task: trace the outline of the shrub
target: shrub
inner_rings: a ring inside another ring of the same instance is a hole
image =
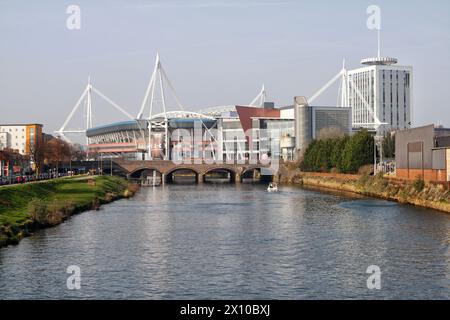
[[[56,225],[62,222],[66,218],[72,214],[75,209],[74,203],[70,201],[62,203],[55,200],[49,203],[47,203],[40,199],[35,198],[30,201],[29,206],[29,212],[32,219],[40,225],[45,226],[52,225]]]
[[[372,164],[362,165],[358,170],[358,174],[363,175],[361,174],[372,175],[374,172],[374,165]]]
[[[369,164],[373,162],[374,143],[373,138],[366,130],[362,130],[351,137],[346,136],[338,138],[319,140],[313,140],[305,151],[300,167],[303,171],[322,172],[328,172],[333,168],[337,168],[339,172],[348,173],[356,173],[361,166]]]
[[[98,210],[96,211],[100,210],[100,199],[98,197],[94,197],[96,198],[92,200],[91,205],[91,210]]]
[[[301,165],[302,170],[304,171],[323,172],[327,172],[333,167],[332,163],[331,158],[333,152],[333,148],[336,141],[336,139],[327,139],[323,140],[314,140],[309,146],[306,150]]]
[[[344,137],[337,139],[335,139],[331,156],[331,163],[332,167],[337,168],[338,172],[343,172],[342,167],[343,152],[349,140],[349,136],[344,136]]]
[[[345,147],[343,151],[341,167],[341,171],[345,173],[356,173],[361,166],[371,163],[373,161],[374,143],[373,137],[366,130],[362,130],[351,137]]]
[[[365,174],[363,174],[358,180],[357,185],[361,188],[365,188],[366,184],[371,180],[369,175]]]
[[[421,176],[416,176],[418,177],[414,180],[413,185],[414,189],[418,192],[420,192],[424,189],[425,185],[425,183]]]
[[[29,203],[28,208],[29,213],[31,216],[31,218],[39,224],[43,225],[47,224],[48,212],[48,207],[46,203],[42,200],[37,198],[33,198]]]

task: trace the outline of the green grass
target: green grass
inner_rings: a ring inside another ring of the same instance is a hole
[[[89,177],[76,177],[19,185],[0,187],[0,227],[6,225],[12,226],[21,224],[30,219],[28,212],[28,205],[31,200],[37,198],[48,203],[56,201],[62,203],[67,202],[71,202],[77,207],[81,207],[89,205],[94,199],[104,197],[106,193],[113,192],[119,193],[124,191],[127,187],[127,182],[122,178],[106,176],[99,176],[94,178],[96,182],[95,186],[87,183]]]

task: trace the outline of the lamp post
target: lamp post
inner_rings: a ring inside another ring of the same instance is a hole
[[[377,149],[379,149],[379,163],[381,164],[383,160],[382,159],[382,142],[383,136],[377,135],[375,135],[374,138],[374,175],[378,174],[377,173]]]

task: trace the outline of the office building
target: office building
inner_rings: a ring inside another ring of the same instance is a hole
[[[304,152],[312,140],[320,138],[323,134],[332,132],[338,135],[350,135],[352,131],[352,108],[346,108],[327,106],[310,106],[306,98],[302,96],[298,96],[294,98],[294,105],[285,107],[281,109],[281,118],[286,119],[294,119],[295,124],[292,136],[295,137],[295,151],[300,153]]]
[[[412,67],[397,65],[397,58],[367,58],[361,62],[366,67],[346,71],[346,86],[344,89],[344,106],[350,107],[353,111],[352,120],[354,129],[365,128],[371,131],[380,132],[395,130],[400,130],[410,128],[412,120],[412,101],[413,92],[412,88],[413,72]]]

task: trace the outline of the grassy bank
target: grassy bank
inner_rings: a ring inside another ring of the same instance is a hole
[[[131,196],[135,190],[129,186],[128,182],[122,178],[106,176],[100,176],[94,177],[82,176],[18,185],[0,187],[0,246],[17,243],[22,238],[37,229],[56,225],[62,222],[71,215],[85,210],[96,209],[103,203],[109,202],[119,198]]]
[[[345,191],[378,198],[395,201],[406,204],[410,204],[423,207],[430,208],[445,212],[450,213],[450,190],[441,185],[430,184],[426,184],[422,181],[405,181],[386,178],[381,175],[374,176],[364,175],[355,175],[320,173],[306,173],[299,170],[285,167],[280,170],[280,182],[285,183],[324,188],[340,191]]]

